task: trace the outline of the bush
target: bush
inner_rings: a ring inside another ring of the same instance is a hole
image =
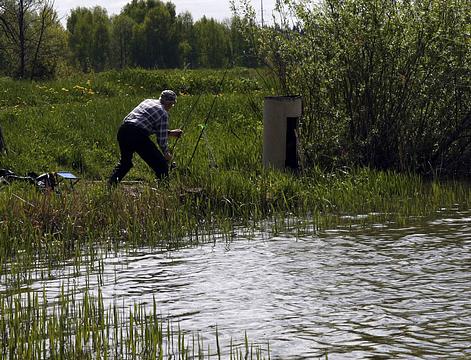
[[[452,0],[390,1],[355,0],[311,2],[287,0],[280,14],[288,13],[290,17],[279,16],[280,22],[273,27],[257,28],[249,11],[244,28],[256,41],[261,55],[277,76],[280,95],[303,94],[305,113],[301,135],[304,158],[309,162],[331,167],[346,164],[368,165],[375,168],[405,171],[417,171],[425,174],[456,173],[471,166],[471,148],[468,138],[471,134],[471,51],[470,40],[471,6],[469,2]],[[295,25],[288,25],[282,19],[290,19]]]

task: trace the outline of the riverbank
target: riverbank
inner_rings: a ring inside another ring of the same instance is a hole
[[[124,183],[109,191],[105,182],[82,179],[71,190],[66,184],[56,187],[56,191],[45,193],[28,183],[15,183],[3,186],[0,195],[1,228],[0,258],[4,264],[19,254],[31,254],[30,260],[33,264],[37,257],[48,259],[61,259],[75,256],[85,248],[93,248],[98,245],[113,249],[149,246],[172,248],[211,241],[211,233],[225,234],[229,239],[235,226],[257,227],[263,220],[270,224],[264,231],[275,232],[294,226],[301,232],[305,229],[320,229],[333,226],[343,216],[362,216],[373,214],[380,221],[407,222],[410,217],[427,216],[444,207],[458,206],[467,209],[471,201],[471,193],[468,184],[454,183],[426,182],[417,177],[362,169],[326,174],[314,171],[298,175],[270,170],[255,174],[216,169],[207,171],[195,169],[191,175],[175,169],[167,183],[149,182]]]
[[[286,243],[300,239],[304,246],[321,238],[327,247],[346,243],[334,237],[330,246],[325,236],[338,227],[341,234],[349,233],[350,246],[355,247],[355,235],[377,226],[387,228],[389,223],[408,233],[421,218],[435,218],[441,209],[456,211],[469,208],[469,187],[465,184],[426,183],[415,177],[364,170],[324,175],[297,175],[269,172],[258,175],[270,184],[270,191],[260,192],[261,184],[241,177],[241,185],[221,175],[208,174],[199,182],[200,188],[191,188],[192,183],[177,172],[167,185],[151,183],[123,184],[110,192],[103,183],[81,180],[73,190],[63,188],[60,193],[42,193],[28,184],[17,183],[2,188],[0,195],[1,292],[0,305],[3,314],[0,329],[1,337],[9,340],[3,342],[3,353],[12,358],[30,359],[52,355],[61,358],[155,358],[156,354],[168,359],[195,353],[200,360],[217,354],[223,358],[269,359],[270,342],[245,337],[241,334],[229,334],[223,328],[224,340],[219,338],[218,330],[208,333],[189,332],[162,314],[161,305],[166,296],[158,290],[145,292],[146,301],[136,301],[135,289],[122,288],[125,294],[115,294],[121,276],[131,276],[131,270],[160,290],[162,284],[152,273],[164,271],[173,251],[183,248],[203,248],[203,244],[209,242],[225,251],[238,244],[237,239],[282,239]],[[145,270],[140,263],[150,266],[158,258],[162,258],[160,267]],[[390,238],[388,243],[392,250],[396,247]],[[148,302],[151,295],[155,296],[154,304]],[[179,298],[169,297],[178,304]],[[241,189],[251,196],[244,197]],[[190,266],[188,273],[197,270]],[[291,240],[284,237],[289,232]]]
[[[104,309],[99,293],[77,298],[75,294],[88,292],[71,284],[64,284],[52,307],[41,305],[41,290],[27,288],[33,272],[47,279],[67,264],[91,273],[109,255],[141,248],[170,250],[210,242],[229,240],[242,228],[272,235],[289,230],[299,234],[312,234],[340,223],[348,228],[349,218],[358,227],[359,218],[364,224],[393,222],[406,225],[412,218],[429,216],[441,208],[470,208],[471,192],[467,183],[425,180],[415,175],[351,167],[326,170],[311,164],[298,173],[264,169],[262,165],[262,98],[269,93],[248,70],[237,69],[228,73],[228,79],[220,86],[223,72],[172,72],[168,78],[157,72],[132,71],[100,74],[89,78],[71,79],[49,83],[16,83],[1,79],[10,88],[1,98],[0,121],[8,152],[1,155],[1,166],[22,175],[32,171],[39,173],[67,170],[81,178],[72,188],[64,182],[53,191],[45,192],[28,183],[14,182],[0,186],[0,261],[3,290],[0,300],[3,311],[2,339],[12,333],[23,334],[16,341],[4,342],[3,353],[19,358],[40,352],[90,357],[101,348],[108,355],[107,331],[126,331],[126,345],[124,352],[139,358],[145,345],[158,350],[166,333],[154,313],[143,313],[138,304],[132,310],[115,307]],[[171,112],[172,127],[184,127],[185,135],[176,143],[171,143],[177,164],[167,183],[156,182],[147,166],[136,157],[135,166],[125,180],[130,180],[111,190],[106,187],[105,180],[118,159],[116,131],[123,117],[143,98],[157,96],[162,88],[174,88],[179,94],[177,106]],[[196,145],[206,119],[209,119],[200,144]],[[34,338],[38,347],[32,350],[27,345]],[[61,343],[68,343],[69,350],[60,348]],[[32,326],[24,328],[22,319]],[[182,340],[177,330],[177,342]]]

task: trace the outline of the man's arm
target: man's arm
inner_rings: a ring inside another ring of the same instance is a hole
[[[156,133],[157,142],[161,150],[164,155],[169,152],[168,151],[168,137],[169,133],[168,128],[168,117],[164,115],[162,115],[163,117]]]

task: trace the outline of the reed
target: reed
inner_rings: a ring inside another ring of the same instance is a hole
[[[471,193],[468,184],[456,182],[428,181],[418,176],[363,168],[344,168],[328,172],[314,166],[297,174],[263,168],[261,158],[262,119],[261,106],[265,93],[251,74],[241,69],[232,71],[223,88],[215,88],[221,73],[161,72],[128,71],[98,74],[91,78],[79,78],[41,84],[0,80],[10,90],[0,96],[0,125],[4,133],[9,152],[0,156],[0,168],[9,168],[18,173],[70,170],[82,178],[73,189],[63,184],[52,192],[44,192],[26,183],[0,184],[0,337],[3,357],[23,359],[52,358],[102,359],[135,358],[208,358],[214,356],[236,359],[261,359],[266,357],[266,350],[247,342],[225,350],[217,332],[214,342],[207,343],[200,334],[189,334],[160,317],[155,303],[152,310],[140,303],[128,309],[116,303],[107,304],[102,294],[64,284],[58,297],[52,301],[46,291],[34,291],[28,287],[39,279],[48,279],[55,270],[72,264],[76,274],[98,272],[98,284],[103,270],[103,259],[111,253],[148,247],[167,249],[229,239],[242,230],[248,234],[260,231],[270,235],[288,231],[295,234],[314,233],[321,229],[352,224],[390,221],[405,223],[414,217],[431,215],[440,208],[470,207]],[[177,89],[182,92],[171,115],[172,127],[185,127],[185,135],[175,146],[174,154],[178,165],[167,182],[155,182],[147,166],[136,157],[134,167],[125,182],[110,192],[104,182],[119,156],[114,134],[126,113],[144,97],[156,96],[156,85]],[[204,137],[195,152],[195,145],[215,96],[216,105],[204,131]],[[198,107],[188,116],[200,93]]]
[[[184,331],[178,325],[166,320],[160,315],[156,302],[149,307],[137,304],[128,309],[117,303],[106,304],[101,292],[94,294],[88,290],[80,295],[72,289],[63,288],[55,301],[48,300],[45,293],[27,292],[0,298],[0,306],[3,315],[0,320],[1,353],[3,358],[28,360],[49,358],[58,359],[179,359],[242,358],[239,354],[244,354],[243,359],[269,359],[268,351],[260,345],[249,343],[246,335],[239,345],[234,345],[232,338],[229,344],[221,344],[217,329],[212,340],[204,338],[198,334],[192,334]]]
[[[430,215],[440,208],[450,208],[458,204],[465,209],[471,202],[469,185],[458,183],[425,182],[418,177],[362,169],[325,176],[318,173],[298,176],[270,171],[251,176],[238,174],[233,170],[220,169],[205,176],[196,172],[189,177],[174,176],[166,186],[150,183],[123,185],[110,193],[103,183],[83,180],[73,190],[47,194],[38,191],[29,184],[13,184],[0,191],[0,262],[4,264],[21,258],[22,264],[34,266],[37,260],[53,263],[87,253],[99,246],[113,252],[119,249],[145,246],[171,248],[211,241],[215,233],[230,237],[235,226],[257,227],[264,219],[272,219],[273,231],[278,232],[295,226],[309,228],[324,228],[335,225],[346,216],[364,215],[378,221],[403,221],[409,217]],[[270,234],[272,230],[268,227],[264,229]]]

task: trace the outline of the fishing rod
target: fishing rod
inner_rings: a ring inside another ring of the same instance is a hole
[[[198,103],[200,98],[201,98],[201,92],[197,97],[196,99],[191,105],[187,115],[186,114],[185,120],[180,128],[182,130],[190,123],[191,117],[193,113],[193,111]],[[172,153],[173,153],[176,146],[180,137],[177,137],[172,147],[171,152]]]
[[[214,153],[210,144],[208,140],[207,133],[205,132],[203,132],[203,136],[202,137],[204,140],[208,153],[208,158],[210,166],[210,168],[217,168],[218,166],[215,158]],[[203,127],[202,123],[201,126],[202,127]]]
[[[187,169],[189,167],[193,159],[200,141],[203,136],[205,130],[209,121],[210,116],[215,104],[218,94],[216,94],[213,99],[212,103],[208,112],[206,116],[204,124],[202,126],[201,131],[198,138],[191,156],[187,165]],[[226,68],[219,84],[218,83],[220,89],[221,88],[229,68]]]
[[[181,127],[180,128],[182,131],[191,121],[191,117],[193,113],[193,111],[198,103],[201,97],[202,93],[200,92],[197,97],[196,99],[191,105],[183,123]],[[180,138],[179,136],[175,141],[172,147],[171,152],[173,153],[174,150]],[[226,68],[226,69],[220,82],[219,81],[219,86],[222,86],[223,80],[228,70],[228,68]],[[185,70],[186,72],[186,67]]]
[[[190,118],[194,108],[198,102],[200,97],[201,93],[200,93],[195,102],[193,102],[183,123],[180,129],[183,130],[185,126],[189,123]],[[172,147],[171,152],[172,153],[173,153],[176,146],[180,137],[177,137]],[[184,74],[186,73],[190,63],[189,63],[185,65],[183,73]]]

